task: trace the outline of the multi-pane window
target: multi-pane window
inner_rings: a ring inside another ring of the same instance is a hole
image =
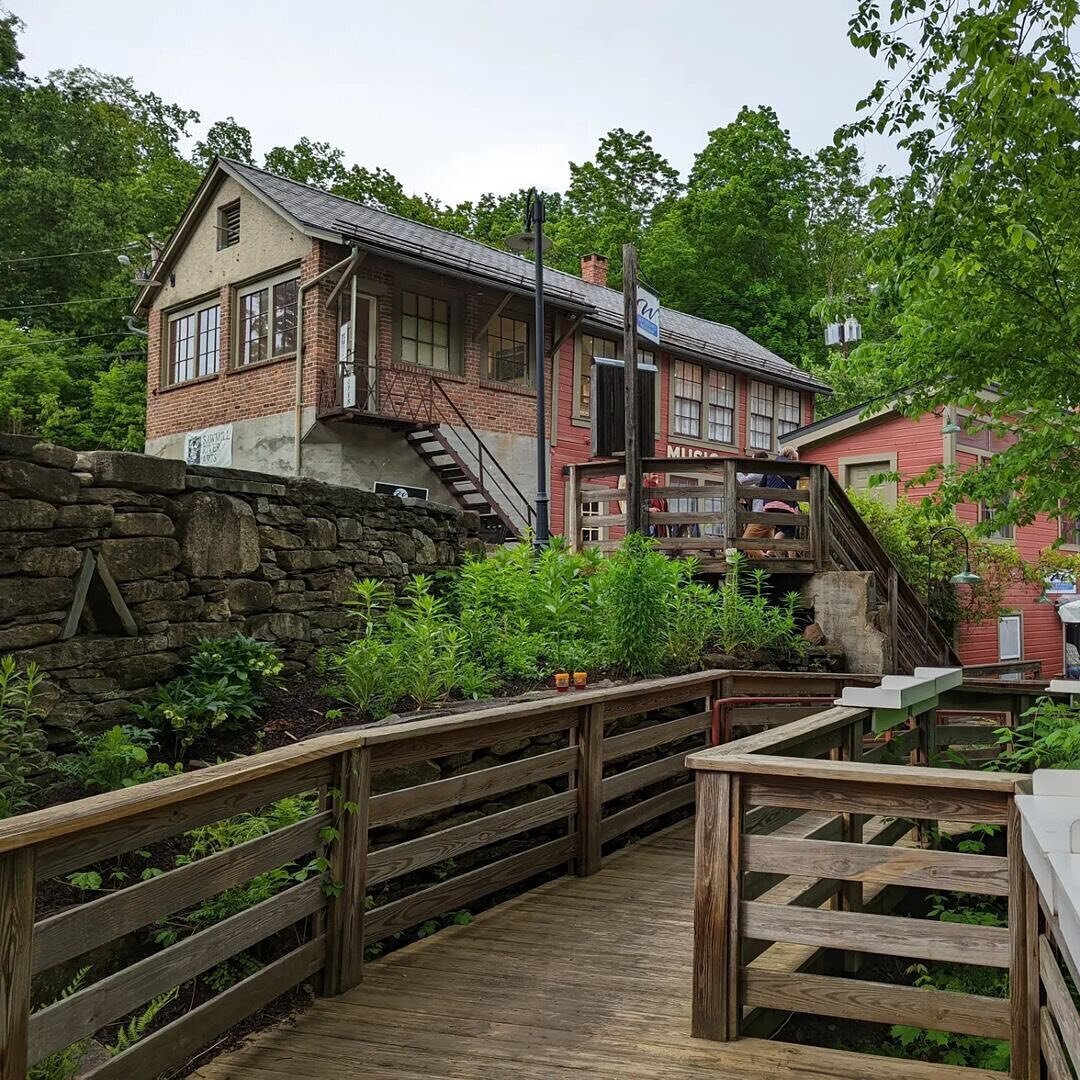
[[[229,247],[239,243],[240,237],[240,200],[236,201],[218,208],[217,236],[219,249]]]
[[[985,503],[979,503],[979,521],[986,523],[992,523],[999,514],[1002,508],[992,507]],[[1008,540],[1013,538],[1013,525],[1002,523],[993,528],[989,534],[991,538],[997,539]]]
[[[413,363],[440,371],[450,371],[450,306],[448,301],[404,289],[401,293],[400,360],[406,363]]]
[[[668,512],[691,514],[722,514],[724,510],[724,502],[722,496],[714,497],[701,497],[691,496],[667,499]],[[724,536],[723,522],[709,522],[691,523],[670,526],[671,535],[684,536]],[[668,486],[691,488],[701,487],[704,481],[691,477],[672,475],[668,477]]]
[[[698,365],[679,360],[674,362],[674,433],[696,438],[701,438],[702,390],[702,368]]]
[[[733,374],[714,370],[709,373],[708,396],[708,440],[731,445],[735,440],[735,378]]]
[[[801,397],[798,390],[778,386],[776,393],[776,433],[778,438],[790,432],[795,430],[801,426]]]
[[[581,541],[587,543],[597,543],[603,539],[603,528],[596,526],[588,526],[584,524],[588,518],[601,516],[603,512],[602,508],[603,504],[598,501],[582,502],[581,509],[582,526],[581,531]]]
[[[575,411],[578,417],[585,418],[590,417],[591,401],[591,366],[594,358],[618,359],[618,345],[616,341],[587,334],[581,334],[581,352],[580,375]]]
[[[1022,617],[1018,614],[1011,614],[999,617],[998,626],[999,661],[1020,660],[1022,652]]]
[[[296,332],[299,278],[292,277],[241,292],[238,297],[238,342],[237,363],[242,366],[292,354],[296,348]]]
[[[1066,518],[1062,517],[1059,522],[1060,528],[1060,536],[1064,544],[1070,546],[1080,546],[1080,518]]]
[[[751,380],[750,387],[749,427],[748,432],[750,449],[774,450],[775,446],[773,426],[774,416],[774,388],[772,384]]]
[[[523,387],[532,385],[532,370],[529,360],[529,325],[523,320],[500,316],[493,320],[486,333],[486,342],[484,378]]]
[[[168,369],[166,382],[169,386],[218,372],[220,365],[220,304],[214,304],[201,309],[172,317],[169,321]]]

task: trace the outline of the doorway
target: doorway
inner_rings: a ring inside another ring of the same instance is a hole
[[[378,413],[378,393],[376,351],[378,335],[377,330],[377,298],[357,290],[355,276],[351,288],[345,295],[338,296],[338,401],[341,407],[371,413]]]

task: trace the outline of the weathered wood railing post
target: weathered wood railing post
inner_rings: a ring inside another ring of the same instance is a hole
[[[692,1036],[720,1041],[731,1041],[739,1036],[739,924],[738,915],[741,862],[741,787],[739,779],[723,772],[699,771],[696,775],[696,794],[694,937],[692,1022]]]
[[[741,534],[738,525],[738,459],[728,458],[723,461],[723,483],[724,533],[725,541],[730,547],[730,542]]]
[[[28,1072],[28,1037],[31,1006],[31,956],[34,914],[34,854],[32,848],[22,848],[0,856],[0,1080],[24,1080]]]
[[[1011,1080],[1039,1080],[1041,1073],[1041,1055],[1038,1019],[1040,1012],[1038,922],[1038,904],[1033,902],[1030,874],[1022,849],[1020,814],[1015,799],[1009,798],[1006,849],[1009,876],[1008,919],[1010,942],[1010,964],[1009,968],[1011,1040],[1010,1073]]]
[[[578,733],[577,750],[577,851],[576,868],[579,876],[588,876],[600,871],[602,860],[602,843],[601,824],[603,800],[602,780],[603,774],[603,748],[604,704],[599,702],[584,709]]]
[[[327,923],[327,949],[323,992],[331,997],[358,985],[362,978],[370,784],[370,748],[361,747],[344,751],[339,758],[336,827],[338,833],[331,846],[330,881],[338,893],[330,899]]]
[[[582,479],[577,465],[572,464],[568,466],[569,472],[567,509],[568,517],[567,530],[571,551],[578,554],[583,548],[581,524],[582,508]]]

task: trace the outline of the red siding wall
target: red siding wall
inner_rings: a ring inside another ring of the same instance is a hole
[[[834,475],[840,477],[840,460],[850,456],[896,453],[901,482],[898,495],[916,501],[937,487],[935,482],[904,489],[903,482],[920,475],[931,465],[942,463],[944,452],[941,417],[927,414],[915,420],[890,414],[888,416],[804,449],[801,459],[826,464]],[[1063,627],[1053,605],[1035,603],[1042,591],[1036,586],[1016,586],[1008,592],[1004,605],[1009,611],[1021,613],[1023,622],[1023,659],[1040,659],[1045,677],[1057,677],[1063,673]],[[999,661],[997,621],[992,620],[981,624],[964,626],[959,634],[958,652],[965,664],[993,663]],[[1058,538],[1057,521],[1041,516],[1030,524],[1016,529],[1015,540],[1020,557],[1032,562]],[[977,507],[963,503],[956,511],[960,520],[974,524],[977,520]],[[979,458],[959,450],[956,463],[963,468],[973,467]]]

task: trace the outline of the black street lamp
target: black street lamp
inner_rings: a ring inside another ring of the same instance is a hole
[[[931,533],[928,542],[928,566],[927,577],[926,610],[924,629],[924,639],[929,642],[930,601],[932,580],[932,572],[933,546],[938,537],[947,532],[955,532],[963,542],[965,555],[964,570],[954,575],[949,579],[951,584],[955,586],[980,584],[983,580],[981,576],[971,570],[970,559],[970,548],[967,536],[958,528],[954,526],[944,526]]]
[[[535,284],[534,345],[535,367],[537,444],[537,477],[535,542],[538,547],[546,545],[550,536],[549,520],[548,459],[546,429],[544,346],[545,341],[544,318],[543,252],[551,243],[544,237],[543,228],[546,214],[543,196],[533,188],[527,195],[524,232],[507,237],[507,244],[514,250],[521,251],[534,250]]]

